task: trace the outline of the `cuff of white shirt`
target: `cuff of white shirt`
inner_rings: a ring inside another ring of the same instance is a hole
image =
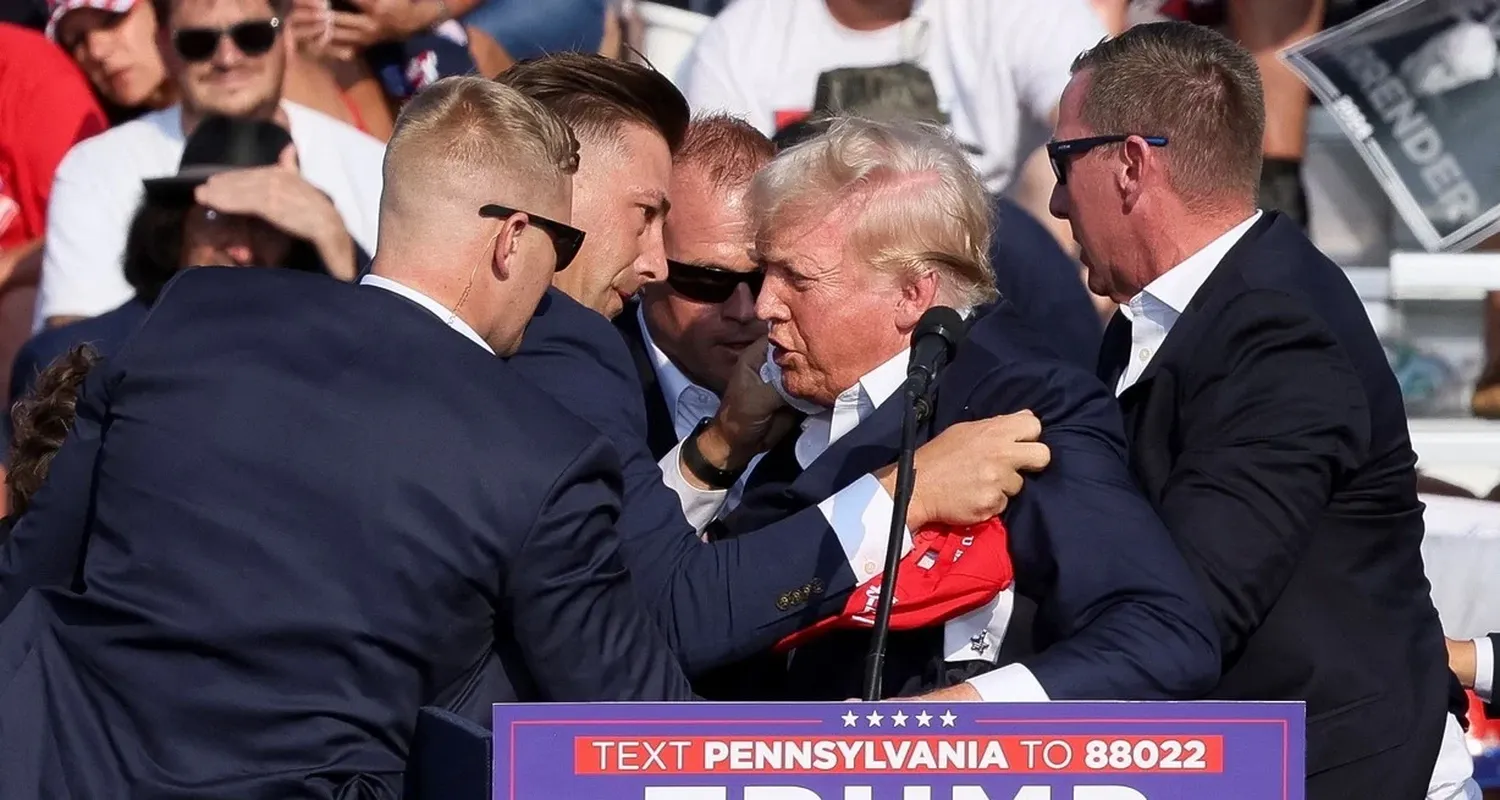
[[[1021,664],[1015,663],[994,671],[971,678],[967,682],[979,695],[982,702],[1047,702],[1051,699],[1029,669]]]
[[[818,505],[840,542],[859,585],[882,573],[888,548],[894,505],[893,499],[873,475],[865,475]],[[911,548],[911,533],[903,526],[903,557]]]
[[[728,496],[728,490],[716,490],[697,488],[682,474],[680,456],[681,442],[658,462],[665,484],[677,494],[683,513],[696,532],[701,535],[715,519]]]
[[[1493,687],[1495,664],[1495,655],[1492,641],[1487,637],[1481,637],[1473,640],[1475,651],[1475,675],[1474,690],[1476,695],[1487,704],[1493,702]]]

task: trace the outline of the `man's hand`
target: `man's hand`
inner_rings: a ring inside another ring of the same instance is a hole
[[[761,379],[759,371],[766,358],[767,340],[763,337],[742,352],[713,422],[699,435],[698,450],[710,464],[718,468],[733,471],[741,469],[756,455],[772,447],[795,426],[796,416],[786,405],[774,388]],[[700,483],[684,465],[683,474],[696,484]]]
[[[1457,640],[1449,638],[1445,640],[1448,656],[1449,668],[1457,677],[1462,686],[1466,689],[1473,689],[1475,681],[1477,668],[1475,644],[1469,640]]]
[[[890,698],[887,701],[898,702],[980,702],[982,699],[976,690],[966,682],[939,689],[914,697]]]
[[[1022,488],[1022,471],[1041,471],[1050,461],[1050,450],[1039,441],[1041,423],[1030,410],[997,417],[953,425],[918,449],[914,457],[915,481],[907,518],[907,528],[914,530],[934,522],[961,525],[976,524],[998,515]],[[890,494],[895,495],[896,465],[891,465],[873,473]]]
[[[217,212],[258,217],[290,236],[308,241],[314,245],[330,273],[343,280],[352,280],[355,275],[354,245],[335,206],[327,196],[304,179],[297,168],[295,150],[289,145],[283,152],[277,165],[232,171],[216,175],[195,190],[195,198],[198,203]]]

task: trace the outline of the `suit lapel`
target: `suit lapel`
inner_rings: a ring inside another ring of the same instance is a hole
[[[1112,316],[1104,334],[1098,359],[1096,373],[1103,383],[1113,391],[1118,384],[1128,362],[1131,341],[1132,327],[1129,320],[1118,309]]]
[[[643,388],[643,397],[647,420],[648,446],[655,457],[660,459],[678,443],[672,409],[668,407],[662,392],[656,370],[641,332],[638,314],[639,302],[629,303],[613,321],[629,349]]]
[[[815,502],[820,502],[859,477],[894,461],[898,449],[903,411],[903,398],[899,392],[889,398],[866,419],[849,431],[808,466],[792,486],[792,490],[805,495]]]
[[[1165,365],[1175,363],[1185,357],[1201,337],[1199,331],[1207,321],[1203,309],[1221,288],[1232,283],[1244,266],[1256,244],[1280,215],[1275,212],[1264,212],[1261,217],[1228,252],[1197,291],[1138,380],[1120,396],[1120,401],[1129,409],[1133,399],[1143,395],[1147,387]]]

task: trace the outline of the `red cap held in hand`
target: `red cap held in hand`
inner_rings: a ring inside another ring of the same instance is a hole
[[[903,557],[898,573],[891,619],[891,630],[909,630],[937,625],[984,606],[1014,582],[1005,526],[997,518],[977,525],[964,527],[937,525],[924,527],[915,534],[912,550]],[[853,590],[842,614],[822,620],[781,640],[775,648],[781,653],[806,644],[832,630],[848,628],[873,628],[883,575],[879,575]]]

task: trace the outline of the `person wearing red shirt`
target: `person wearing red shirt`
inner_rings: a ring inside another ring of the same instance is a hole
[[[32,311],[40,269],[40,245],[45,229],[45,217],[54,171],[72,145],[107,128],[107,121],[87,81],[72,60],[37,30],[0,22],[0,374],[8,374],[14,354],[30,334]],[[5,388],[0,385],[0,401],[8,410],[10,398],[4,397]]]

